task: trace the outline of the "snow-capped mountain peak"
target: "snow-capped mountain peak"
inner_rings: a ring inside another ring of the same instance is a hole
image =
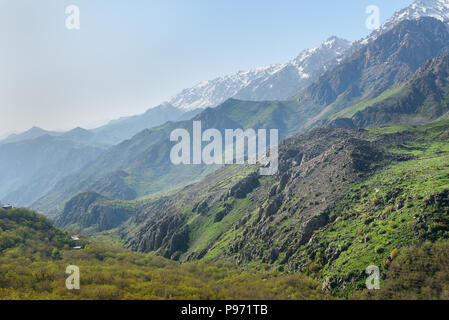
[[[316,48],[304,50],[294,59],[283,64],[271,65],[262,67],[247,71],[240,71],[235,74],[221,77],[208,81],[204,81],[193,87],[182,91],[182,92],[169,100],[169,103],[179,108],[187,110],[193,110],[199,108],[214,107],[228,99],[233,97],[248,100],[278,100],[287,99],[309,84],[331,66],[337,64],[344,52],[350,47],[351,43],[348,41],[334,36],[328,39],[322,44]]]
[[[417,0],[410,5],[398,11],[389,19],[378,29],[373,32],[370,36],[361,41],[361,45],[367,43],[377,38],[381,34],[391,29],[400,22],[405,20],[409,20],[418,19],[424,17],[431,17],[439,20],[446,23],[449,23],[449,0]]]
[[[185,89],[180,93],[169,100],[169,103],[174,106],[186,110],[192,110],[200,108],[214,107],[237,94],[241,89],[249,85],[254,79],[258,79],[264,77],[268,77],[274,73],[279,69],[278,65],[271,65],[247,71],[240,71],[231,75],[219,77],[215,79],[207,81],[204,81],[191,88]]]
[[[318,47],[302,51],[296,58],[283,64],[266,66],[247,71],[240,71],[235,74],[221,77],[208,81],[204,81],[193,87],[185,90],[168,101],[174,106],[186,110],[193,110],[199,108],[214,107],[232,97],[245,100],[283,100],[295,95],[311,83],[327,70],[333,68],[342,60],[362,46],[374,40],[383,33],[391,29],[403,20],[410,20],[425,17],[432,17],[449,24],[449,0],[417,0],[412,4],[398,11],[379,28],[366,38],[354,43],[334,36],[329,38]]]

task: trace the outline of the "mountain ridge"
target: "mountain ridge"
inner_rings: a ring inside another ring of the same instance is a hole
[[[315,82],[294,99],[286,101],[266,101],[258,102],[230,99],[215,108],[207,108],[193,119],[204,121],[203,128],[215,128],[220,130],[241,128],[266,129],[278,128],[281,139],[312,128],[314,123],[319,124],[317,117],[330,108],[332,114],[350,105],[354,97],[359,99],[378,90],[384,89],[402,81],[409,76],[427,60],[441,53],[448,45],[449,33],[446,26],[431,17],[413,21],[405,21],[341,62],[336,68],[326,72]],[[192,121],[181,122],[169,122],[162,126],[141,132],[132,138],[112,148],[94,163],[62,181],[49,193],[34,204],[33,208],[44,211],[55,208],[59,211],[63,210],[63,203],[80,192],[93,191],[101,193],[107,197],[128,200],[159,192],[166,192],[167,188],[182,187],[202,177],[216,168],[190,165],[188,169],[172,166],[169,161],[170,148],[174,143],[169,141],[170,132],[180,127],[192,131]],[[336,108],[335,103],[339,97],[349,98]],[[387,79],[372,76],[384,73],[388,75]],[[433,33],[435,27],[439,27],[440,33]],[[415,47],[420,44],[420,51]]]
[[[204,81],[194,87],[184,90],[179,94],[170,99],[169,103],[180,108],[188,110],[199,108],[215,107],[230,98],[259,101],[264,100],[283,100],[291,97],[298,91],[306,86],[323,72],[338,63],[338,59],[342,57],[344,53],[350,46],[350,42],[340,38],[332,36],[320,45],[312,49],[303,50],[295,59],[283,64],[261,67],[247,71],[241,71],[235,74],[221,77],[208,81]]]

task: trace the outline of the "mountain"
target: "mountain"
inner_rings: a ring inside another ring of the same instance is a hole
[[[88,130],[78,127],[74,129],[73,129],[62,134],[60,136],[61,139],[68,140],[72,141],[76,143],[86,144],[91,143],[98,143],[95,138],[95,134]]]
[[[177,142],[170,141],[170,133],[176,129],[183,128],[192,134],[192,120],[177,122],[169,122],[162,126],[142,131],[131,139],[123,142],[109,149],[96,160],[72,175],[63,179],[46,195],[33,204],[33,208],[45,212],[57,213],[63,210],[65,202],[80,192],[94,191],[112,199],[131,200],[148,195],[183,187],[219,168],[219,165],[186,165],[181,166],[173,165],[170,160],[170,151]],[[279,128],[279,139],[294,133],[302,123],[295,102],[250,102],[231,99],[216,108],[208,108],[195,117],[193,121],[201,121],[203,130],[214,128],[224,133],[226,129],[253,128]]]
[[[192,121],[183,121],[179,122],[169,122],[162,126],[156,128],[144,130],[130,139],[110,148],[96,160],[74,174],[63,179],[44,197],[32,206],[46,212],[54,212],[62,211],[65,202],[78,193],[82,192],[93,191],[112,199],[132,200],[145,195],[183,186],[207,173],[215,169],[215,166],[192,165],[188,166],[174,166],[170,160],[170,150],[175,143],[170,141],[170,132],[178,128],[183,128],[192,132]],[[201,121],[204,129],[211,128],[216,128],[223,131],[227,128],[240,128],[239,124],[213,109],[207,109],[194,118]]]
[[[131,219],[130,224],[140,226],[136,231],[132,232],[126,246],[137,251],[156,251],[166,257],[183,261],[197,259],[206,256],[208,252],[217,252],[215,244],[226,238],[226,231],[234,230],[235,226],[253,226],[253,230],[248,230],[244,243],[235,250],[243,258],[245,245],[250,251],[250,238],[269,242],[276,239],[286,250],[290,245],[283,242],[296,241],[298,246],[308,242],[314,229],[327,223],[328,211],[347,189],[350,181],[355,182],[364,176],[372,174],[376,166],[387,160],[388,156],[361,139],[362,133],[319,129],[304,136],[285,140],[280,146],[280,172],[274,177],[259,177],[256,166],[248,167],[229,166],[215,173],[198,183],[170,196],[151,203],[147,208]],[[295,227],[295,233],[285,232],[274,233],[276,229],[269,228],[274,218],[281,224],[277,218],[285,215],[291,217],[298,215]],[[270,263],[271,251],[268,242],[266,247],[247,259],[240,259],[243,264],[260,259]],[[239,238],[234,236],[229,245]],[[210,232],[202,232],[210,228],[215,229]],[[229,246],[229,251],[234,252],[234,248]]]
[[[418,0],[409,6],[398,11],[379,28],[367,37],[354,43],[334,36],[326,40],[323,44],[316,48],[305,50],[296,58],[286,63],[277,65],[267,66],[248,71],[241,71],[233,75],[222,77],[209,81],[205,81],[191,88],[185,90],[168,101],[173,105],[188,110],[199,108],[215,107],[230,98],[255,101],[270,100],[285,100],[295,95],[302,89],[306,88],[324,72],[332,69],[343,59],[355,52],[365,45],[375,40],[381,35],[391,30],[405,20],[414,20],[425,17],[435,18],[445,23],[449,23],[449,0]]]
[[[432,18],[424,18],[412,21],[406,20],[342,61],[336,68],[328,71],[296,97],[286,101],[265,101],[259,102],[230,99],[213,109],[209,108],[197,115],[193,120],[202,121],[204,129],[215,128],[219,130],[241,128],[254,128],[279,129],[279,138],[285,138],[299,132],[304,132],[355,103],[403,81],[412,74],[428,60],[447,50],[449,32],[444,24]],[[170,151],[174,143],[169,140],[170,132],[180,127],[192,132],[192,121],[168,122],[162,126],[141,132],[131,139],[111,148],[96,160],[77,172],[61,181],[46,195],[33,204],[33,208],[52,213],[62,212],[65,202],[80,192],[93,191],[112,199],[130,200],[159,192],[164,192],[186,186],[220,167],[199,165],[181,166],[172,165],[170,161]]]
[[[89,193],[80,194],[66,203],[63,213],[55,219],[55,223],[57,226],[65,229],[81,229],[85,231],[90,229],[96,232],[101,232],[107,230],[113,229],[123,223],[129,218],[136,208],[130,204],[123,202],[112,201],[96,193],[88,192]]]
[[[312,126],[316,121],[324,119],[337,112],[364,99],[376,95],[394,85],[403,82],[427,61],[438,55],[449,52],[449,31],[447,25],[435,19],[426,17],[416,20],[407,20],[403,21],[389,31],[385,32],[376,39],[361,48],[334,69],[324,74],[314,83],[295,97],[301,105],[305,107],[307,113],[314,115],[309,119],[308,126]]]
[[[449,111],[449,55],[441,55],[427,62],[404,83],[400,83],[397,87],[390,88],[374,98],[343,110],[339,114],[351,113],[355,115],[351,118],[338,118],[331,121],[329,127],[376,127],[390,125],[409,125],[423,123],[448,117]],[[224,117],[250,120],[249,114],[254,113],[254,103],[230,100],[218,108],[209,110],[214,113],[221,110]],[[280,103],[269,102],[268,104],[276,110],[280,109],[286,120],[294,118],[292,109],[288,109],[286,105],[282,108]],[[271,127],[277,126],[285,131],[294,126],[286,122],[270,122],[275,119],[279,121],[281,118],[270,118],[263,122]],[[166,212],[170,211],[167,207],[160,207],[167,202],[172,204],[175,202],[165,198],[155,205],[160,210]],[[250,127],[256,124],[251,122],[240,122],[241,125]],[[189,195],[187,199],[195,199],[198,195]],[[319,141],[314,143],[321,146],[327,142]],[[206,177],[205,182],[208,188],[210,179]],[[204,194],[207,192],[205,188],[197,194]],[[230,176],[228,168],[225,176]],[[243,109],[248,113],[242,113]],[[183,207],[188,206],[183,203]],[[308,135],[306,139],[310,139]]]
[[[18,206],[29,206],[48,192],[62,179],[77,171],[95,159],[111,145],[130,138],[137,133],[147,128],[160,125],[171,120],[177,120],[184,117],[188,119],[194,116],[199,110],[187,112],[166,104],[149,110],[142,115],[121,119],[94,130],[86,130],[79,127],[66,132],[51,132],[35,127],[21,134],[13,135],[0,142],[0,199]],[[107,181],[99,181],[102,185],[97,189],[102,192],[109,188],[117,188],[114,184],[120,184],[121,180],[120,173]],[[119,187],[120,198],[133,198],[137,195],[134,190],[128,188],[122,183]]]
[[[388,127],[371,131],[355,129],[315,129],[307,134],[287,139],[281,143],[279,151],[280,161],[279,173],[274,176],[258,176],[256,166],[229,166],[174,194],[154,200],[134,214],[121,228],[119,233],[126,241],[126,247],[138,251],[154,253],[183,262],[196,260],[211,261],[220,260],[231,261],[241,266],[266,264],[286,272],[303,272],[322,281],[323,289],[336,293],[365,288],[365,268],[372,263],[386,270],[401,250],[424,241],[437,241],[446,239],[449,231],[449,186],[447,178],[449,153],[447,147],[449,124],[448,120],[417,127]]]
[[[54,136],[58,136],[62,134],[61,132],[49,131],[47,131],[38,127],[33,127],[25,132],[18,134],[12,134],[2,140],[0,140],[0,144],[4,144],[18,142],[26,140],[35,139],[45,135]]]
[[[167,103],[165,103],[156,107],[148,109],[145,113],[112,121],[105,125],[95,129],[88,130],[78,127],[69,131],[62,132],[48,131],[35,127],[23,133],[17,134],[12,134],[3,140],[0,140],[0,144],[5,144],[35,139],[45,135],[55,136],[60,136],[66,139],[79,143],[90,143],[100,145],[114,145],[131,138],[142,130],[159,126],[169,121],[189,120],[199,113],[202,109],[193,110],[189,112],[175,107]]]
[[[123,141],[131,138],[138,133],[143,130],[159,126],[169,121],[178,121],[185,113],[185,111],[166,103],[150,109],[143,114],[112,121],[106,125],[93,130],[92,131],[95,135],[95,139],[97,142],[106,143],[112,145],[117,144]]]
[[[442,55],[435,58],[425,64],[406,82],[383,92],[378,96],[345,109],[338,113],[339,118],[333,119],[329,125],[332,126],[342,126],[363,128],[364,127],[375,127],[395,124],[410,125],[415,125],[442,118],[449,118],[449,55]],[[344,116],[350,116],[345,119]]]
[[[198,108],[214,107],[233,97],[238,99],[259,101],[264,100],[284,100],[293,96],[300,90],[304,88],[319,76],[320,74],[336,65],[350,46],[351,42],[335,37],[331,37],[317,48],[305,50],[296,58],[284,64],[275,65],[263,67],[248,71],[241,71],[235,74],[218,78],[210,81],[205,81],[192,88],[184,90],[179,94],[168,101],[172,105],[186,110],[190,110]]]
[[[390,30],[396,26],[396,25],[405,20],[415,20],[424,17],[429,17],[434,18],[443,22],[444,23],[449,23],[449,0],[417,0],[410,5],[398,11],[389,19],[378,29],[374,31],[371,35],[361,41],[362,44],[365,44],[369,42],[374,40],[383,33]]]
[[[48,192],[59,180],[81,168],[88,163],[96,159],[104,151],[103,147],[94,146],[78,143],[73,140],[80,133],[79,129],[66,134],[68,136],[56,136],[44,135],[34,139],[0,145],[0,198],[4,201],[19,206],[26,206],[32,203]],[[83,137],[84,131],[81,131]]]
[[[346,57],[348,50],[352,47],[349,41],[333,36],[328,39],[318,47],[311,49],[305,50],[295,59],[280,66],[278,70],[267,78],[259,78],[254,80],[239,91],[233,98],[252,101],[271,100],[285,100],[294,96],[301,90],[305,88],[318,78],[325,71],[333,69],[342,60]]]

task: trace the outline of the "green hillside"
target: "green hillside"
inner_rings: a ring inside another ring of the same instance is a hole
[[[23,209],[6,210],[0,209],[0,299],[30,299],[34,300],[59,299],[280,299],[317,299],[326,297],[320,291],[316,282],[303,275],[287,275],[267,269],[252,270],[239,268],[227,263],[203,263],[199,262],[182,265],[166,259],[146,254],[135,253],[122,249],[115,249],[94,243],[85,238],[81,240],[85,248],[81,250],[70,249],[74,244],[68,234],[53,227],[49,220],[33,212]],[[65,285],[66,277],[65,271],[68,265],[77,265],[80,270],[80,290],[69,291]]]
[[[386,272],[393,257],[404,248],[425,241],[437,242],[449,240],[449,120],[416,127],[393,127],[368,131],[341,129],[317,129],[306,135],[285,140],[280,147],[280,173],[273,177],[258,177],[255,166],[228,167],[215,173],[204,180],[170,196],[152,202],[132,216],[121,228],[128,248],[139,251],[154,252],[165,257],[182,261],[227,261],[242,265],[258,266],[267,264],[280,271],[305,273],[321,282],[325,290],[337,294],[348,294],[365,287],[365,267],[373,263]]]

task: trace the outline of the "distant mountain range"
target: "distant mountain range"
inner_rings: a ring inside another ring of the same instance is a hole
[[[50,131],[45,130],[38,127],[34,127],[22,133],[17,133],[19,134],[13,133],[3,138],[5,139],[0,140],[0,145],[3,144],[18,142],[26,140],[31,140],[45,135],[54,136],[58,136],[63,134],[62,132]]]
[[[332,69],[349,56],[366,44],[372,41],[404,20],[412,20],[424,17],[432,17],[445,23],[449,23],[449,2],[445,0],[418,0],[409,6],[398,11],[377,30],[364,39],[353,43],[335,36],[331,37],[318,47],[305,50],[294,59],[283,64],[265,66],[203,82],[191,88],[186,89],[161,105],[148,110],[143,114],[114,120],[102,127],[92,130],[96,135],[94,142],[113,145],[130,138],[142,130],[164,124],[167,121],[188,120],[206,108],[215,107],[230,98],[252,101],[275,100],[286,100],[294,96],[314,82],[325,72]],[[61,132],[46,131],[35,127],[24,133],[20,134],[12,134],[0,141],[1,144],[36,138],[46,134],[54,136],[61,135]]]
[[[106,148],[77,142],[84,139],[90,132],[75,130],[62,135],[54,136],[46,134],[34,139],[19,141],[14,143],[0,144],[0,198],[6,203],[10,203],[16,206],[28,206],[39,198],[47,193],[59,180],[81,168],[91,161],[95,160]]]
[[[283,64],[265,66],[203,82],[191,88],[186,89],[176,95],[167,102],[148,110],[143,114],[114,120],[102,127],[92,130],[96,135],[95,141],[104,144],[116,144],[135,135],[142,130],[161,125],[168,121],[187,120],[192,118],[203,109],[217,106],[230,98],[253,101],[274,100],[286,100],[296,95],[315,81],[325,72],[333,69],[344,59],[348,57],[363,46],[376,39],[385,32],[390,30],[403,20],[413,20],[424,17],[432,17],[445,23],[449,23],[449,2],[445,0],[418,0],[409,6],[398,11],[377,30],[364,39],[352,43],[346,40],[333,36],[328,39],[318,47],[305,50],[294,59]],[[45,134],[56,136],[63,133],[47,131],[35,127],[22,134],[12,134],[0,141],[1,144],[36,138]]]
[[[116,145],[104,153],[94,153],[100,158],[88,157],[88,161],[76,163],[85,167],[73,176],[73,167],[55,175],[63,180],[53,180],[47,187],[55,187],[48,195],[35,203],[35,207],[44,210],[61,210],[64,202],[80,191],[92,190],[110,198],[131,199],[152,193],[188,184],[206,173],[203,168],[196,168],[188,173],[175,171],[169,164],[162,165],[163,156],[167,154],[170,144],[167,140],[169,130],[178,127],[191,128],[188,121],[194,117],[209,127],[279,128],[284,137],[324,124],[333,126],[370,125],[372,120],[368,121],[360,114],[348,120],[358,112],[362,111],[373,103],[400,90],[399,86],[428,60],[447,52],[448,34],[446,21],[449,14],[447,1],[418,1],[397,13],[369,37],[354,44],[333,36],[316,48],[304,51],[295,59],[284,64],[265,67],[205,82],[190,89],[185,90],[171,100],[140,115],[120,119],[93,130],[75,129],[68,132],[54,132],[33,128],[25,133],[12,135],[0,142],[0,146],[18,148],[15,143],[28,142],[30,149],[37,148],[41,137],[53,137],[56,144],[60,141],[68,141],[74,145],[104,150],[107,146]],[[37,198],[17,191],[24,187],[13,179],[5,181],[6,191],[0,197],[4,201],[10,199],[27,204]],[[431,16],[438,19],[406,20],[423,16]],[[204,107],[217,107],[213,110],[200,109]],[[55,148],[55,160],[60,158]],[[16,161],[24,161],[18,154]],[[24,181],[32,181],[30,177],[24,177]],[[433,114],[425,119],[434,119]],[[152,139],[148,143],[142,139]],[[263,102],[257,100],[273,100]]]
[[[98,235],[132,250],[162,256],[182,263],[201,260],[205,263],[216,261],[231,263],[245,268],[258,267],[282,274],[303,273],[321,283],[322,291],[346,298],[366,288],[366,267],[375,264],[385,277],[381,290],[364,291],[367,297],[375,297],[377,291],[390,298],[447,297],[447,279],[433,281],[447,274],[447,265],[441,262],[449,245],[449,26],[449,0],[418,1],[397,13],[369,37],[353,43],[333,37],[317,48],[303,52],[298,58],[283,65],[265,67],[205,82],[182,93],[166,103],[137,116],[120,119],[95,130],[74,129],[68,132],[48,132],[38,128],[11,137],[0,145],[0,197],[4,202],[23,203],[53,218],[57,227]],[[170,132],[182,128],[192,134],[192,121],[201,121],[203,129],[279,129],[279,171],[273,176],[259,176],[260,165],[173,165],[170,160],[170,151],[175,142],[170,141]],[[29,223],[31,215],[20,210],[25,218],[24,225]],[[3,243],[14,243],[8,232]],[[59,255],[52,255],[53,263]],[[409,288],[417,291],[410,295]]]
[[[89,130],[78,128],[65,132],[48,131],[37,127],[34,127],[27,131],[19,134],[12,134],[0,141],[0,145],[34,139],[45,135],[54,136],[62,136],[71,140],[75,140],[79,142],[100,144],[105,145],[113,145],[130,138],[142,130],[158,126],[163,124],[168,121],[176,121],[191,118],[202,110],[201,109],[193,110],[189,112],[175,107],[167,103],[162,104],[162,105],[149,109],[143,114],[114,120],[105,125],[95,129]]]
[[[168,121],[189,120],[206,108],[215,107],[232,97],[243,100],[252,100],[256,101],[269,100],[284,100],[293,96],[315,80],[325,71],[334,67],[340,61],[351,44],[348,40],[332,37],[316,48],[305,50],[296,58],[284,64],[263,67],[248,71],[242,71],[233,75],[221,77],[210,81],[206,81],[192,88],[184,90],[170,100],[139,115],[121,118],[98,128],[90,130],[94,135],[90,138],[90,142],[111,145],[116,144],[130,138],[141,131],[147,129],[161,125]],[[19,134],[12,134],[0,141],[0,144],[10,143],[37,138],[44,135],[58,136],[64,134],[64,132],[47,131],[36,127]]]
[[[215,107],[230,98],[255,101],[270,100],[285,100],[291,97],[317,79],[319,75],[337,65],[351,45],[349,41],[335,37],[328,38],[323,44],[315,48],[305,50],[296,58],[284,64],[267,66],[248,71],[242,71],[235,74],[203,82],[192,88],[187,89],[169,100],[170,104],[185,110],[191,110],[199,108]]]
[[[190,113],[186,113],[186,111],[175,107],[167,103],[165,103],[154,108],[148,110],[143,114],[130,117],[127,117],[112,121],[106,125],[93,130],[92,131],[95,135],[95,140],[99,142],[113,145],[121,142],[124,140],[132,138],[136,134],[143,130],[162,125],[163,124],[169,121],[177,121],[184,118],[182,116],[192,117],[201,110],[193,111]]]
[[[409,20],[403,21],[341,62],[333,69],[328,71],[294,98],[284,101],[271,101],[259,102],[230,99],[213,109],[208,108],[193,119],[202,121],[204,128],[216,128],[220,130],[236,128],[276,128],[280,130],[280,138],[284,138],[320,125],[324,122],[338,117],[339,112],[368,102],[389,90],[401,85],[427,61],[448,51],[449,41],[449,32],[445,24],[432,18],[424,18],[417,20]],[[173,142],[169,142],[169,133],[176,128],[184,128],[191,132],[192,128],[192,121],[171,122],[159,127],[143,131],[131,139],[111,148],[97,159],[74,174],[60,181],[49,194],[37,201],[33,206],[41,211],[55,213],[62,210],[65,202],[80,192],[93,191],[112,199],[132,200],[147,195],[182,187],[199,179],[219,167],[201,166],[173,166],[169,160],[169,154]],[[416,122],[419,118],[416,111],[404,110],[400,116],[408,117],[416,115]],[[440,117],[443,110],[428,115],[422,122]]]

